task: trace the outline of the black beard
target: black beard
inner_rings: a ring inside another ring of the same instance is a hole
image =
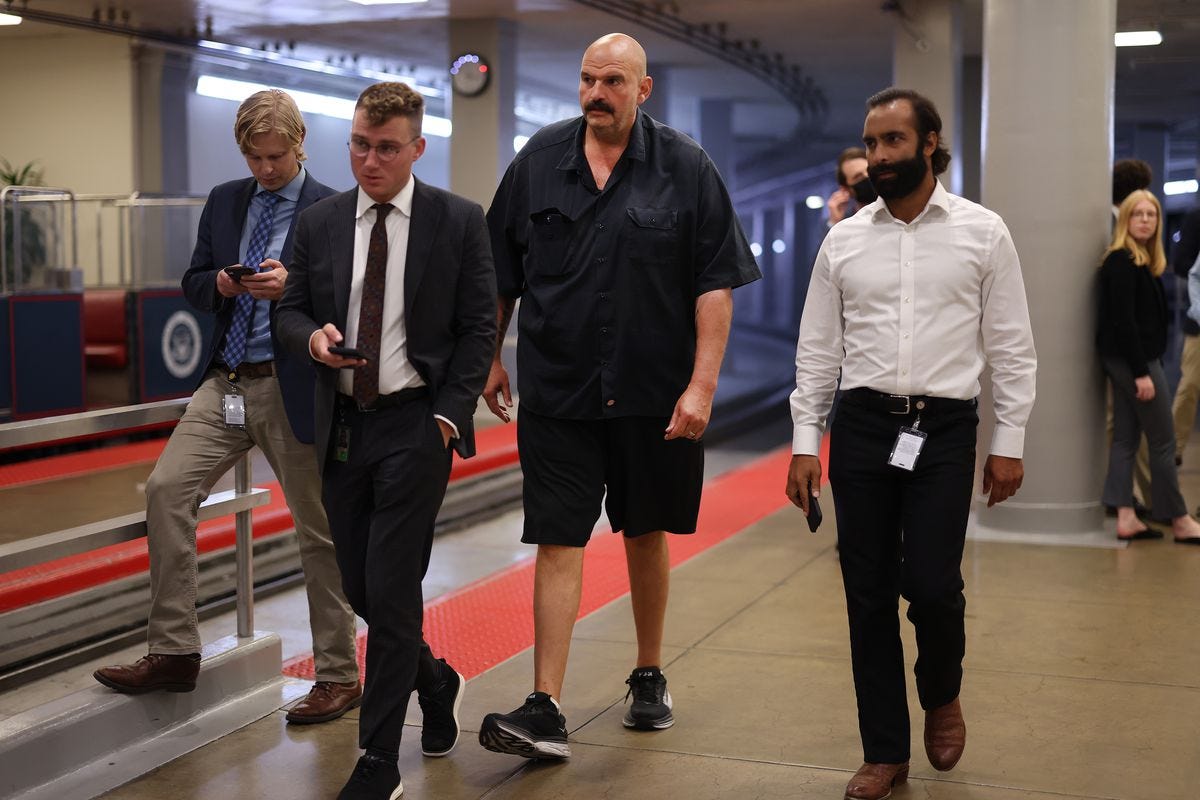
[[[868,176],[879,196],[885,199],[896,199],[905,197],[911,194],[921,185],[928,171],[928,165],[923,154],[919,151],[911,158],[882,165],[868,167]],[[893,177],[879,178],[880,172],[893,172]]]

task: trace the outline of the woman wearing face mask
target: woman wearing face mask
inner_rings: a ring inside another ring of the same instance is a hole
[[[1117,537],[1124,541],[1161,538],[1164,534],[1145,525],[1135,516],[1132,499],[1132,470],[1139,438],[1143,430],[1149,443],[1152,499],[1151,504],[1158,517],[1170,518],[1175,542],[1200,545],[1200,523],[1190,517],[1179,489],[1174,457],[1174,436],[1170,397],[1161,362],[1167,341],[1167,308],[1160,277],[1166,266],[1162,237],[1162,216],[1160,202],[1147,190],[1133,191],[1120,205],[1113,239],[1101,267],[1097,345],[1113,393],[1114,433],[1102,502],[1117,508]]]
[[[832,226],[846,217],[855,214],[857,210],[875,200],[877,196],[867,175],[868,164],[865,151],[862,147],[851,147],[843,151],[839,156],[837,170],[837,181],[840,187],[833,192],[827,202],[828,224]]]

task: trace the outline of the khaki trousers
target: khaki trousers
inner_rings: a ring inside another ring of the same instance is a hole
[[[153,470],[146,487],[151,589],[152,594],[148,634],[149,653],[192,654],[201,651],[196,612],[197,578],[196,532],[198,508],[218,479],[255,445],[261,448],[280,483],[295,524],[307,593],[317,681],[357,681],[354,615],[344,595],[327,520],[321,501],[321,485],[313,445],[299,443],[291,431],[276,377],[239,378],[235,390],[246,399],[246,428],[226,427],[222,410],[223,396],[235,391],[223,372],[213,370],[199,387]]]
[[[1197,405],[1200,400],[1200,335],[1184,335],[1181,359],[1181,375],[1174,399],[1172,411],[1175,435],[1175,458],[1181,459],[1187,443],[1195,424]]]

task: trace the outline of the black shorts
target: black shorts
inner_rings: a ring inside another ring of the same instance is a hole
[[[522,408],[517,420],[517,437],[523,477],[524,530],[522,541],[526,543],[585,546],[598,519],[602,499],[613,530],[632,537],[659,530],[680,534],[695,532],[703,481],[703,443],[682,438],[666,441],[662,438],[670,418],[626,417],[603,420],[569,420],[546,417]]]

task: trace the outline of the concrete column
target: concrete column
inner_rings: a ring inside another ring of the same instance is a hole
[[[732,125],[733,101],[726,99],[702,99],[699,104],[699,142],[716,165],[727,187],[732,191],[736,186],[736,174],[734,160],[734,138]]]
[[[938,109],[943,123],[942,137],[953,157],[950,166],[941,179],[950,192],[961,193],[960,91],[961,75],[960,0],[905,0],[901,17],[894,33],[893,52],[893,84],[899,87],[916,90],[932,100]]]
[[[1036,403],[1025,437],[1025,483],[1016,497],[990,509],[978,494],[974,502],[973,534],[1040,541],[1082,540],[1101,531],[1102,515],[1099,499],[1106,460],[1103,427],[1104,386],[1094,347],[1094,278],[1110,233],[1110,172],[1112,149],[1116,0],[987,0],[984,13],[984,111],[982,203],[1002,216],[1011,231],[1021,261],[1039,359]],[[978,450],[980,465],[987,454],[993,429],[990,389],[984,389]]]
[[[449,24],[449,52],[446,65],[463,53],[477,53],[488,62],[492,75],[489,86],[481,95],[470,98],[454,95],[449,99],[453,131],[450,143],[450,190],[479,203],[486,209],[490,205],[498,183],[513,156],[513,139],[515,135],[516,39],[515,25],[505,19],[452,19]]]
[[[643,111],[655,120],[667,124],[671,124],[669,107],[671,78],[670,68],[664,63],[649,63],[646,73],[654,80],[651,95],[642,105]]]
[[[1169,144],[1169,129],[1164,123],[1139,123],[1133,129],[1133,157],[1146,161],[1150,166],[1153,173],[1153,180],[1150,189],[1160,200],[1164,202],[1163,186],[1167,176],[1167,160]]]

